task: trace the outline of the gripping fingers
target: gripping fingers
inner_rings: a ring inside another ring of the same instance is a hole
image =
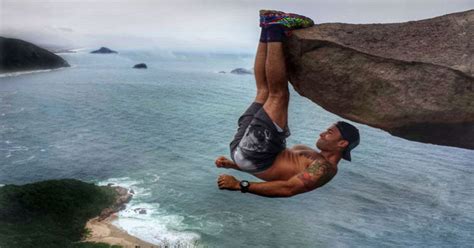
[[[232,176],[223,174],[219,176],[217,182],[219,189],[233,189],[233,186],[235,186],[235,182],[237,182],[237,180]]]

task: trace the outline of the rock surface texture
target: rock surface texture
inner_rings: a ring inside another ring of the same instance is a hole
[[[59,56],[33,44],[22,40],[2,37],[0,37],[0,72],[10,72],[34,70],[53,69],[64,67],[69,67],[69,64]]]
[[[344,118],[384,130],[396,136],[411,140],[435,144],[474,149],[474,10],[424,20],[390,24],[353,24],[331,23],[316,25],[310,28],[294,31],[285,43],[285,49],[290,81],[298,93],[310,99],[325,109]]]
[[[118,186],[116,186],[108,185],[108,187],[114,188],[117,193],[116,200],[115,198],[115,203],[111,206],[107,208],[103,209],[99,216],[98,221],[101,221],[105,219],[114,213],[118,212],[126,208],[126,204],[131,200],[133,196],[129,193],[128,189]]]

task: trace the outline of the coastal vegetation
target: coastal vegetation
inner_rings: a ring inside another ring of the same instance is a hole
[[[29,42],[23,40],[3,37],[0,37],[0,73],[14,72],[36,70],[54,69],[71,66],[63,58],[47,50]]]
[[[112,205],[117,197],[117,193],[113,188],[105,186],[99,186],[73,179],[61,179],[44,181],[22,185],[6,185],[0,188],[0,247],[48,247],[52,248],[56,247],[89,248],[117,248],[121,246],[113,246],[103,243],[80,242],[83,237],[87,236],[89,232],[85,227],[85,223],[90,219],[101,214],[102,210]]]

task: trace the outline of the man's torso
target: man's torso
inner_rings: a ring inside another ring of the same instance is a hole
[[[287,180],[305,170],[309,166],[316,160],[322,161],[326,161],[324,157],[317,152],[306,146],[298,145],[289,149],[285,149],[279,153],[271,167],[264,171],[253,175],[265,181]]]

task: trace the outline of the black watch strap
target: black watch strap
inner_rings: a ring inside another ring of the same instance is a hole
[[[240,181],[240,190],[243,194],[244,193],[248,192],[248,187],[249,189],[250,184],[247,180],[244,180]]]

